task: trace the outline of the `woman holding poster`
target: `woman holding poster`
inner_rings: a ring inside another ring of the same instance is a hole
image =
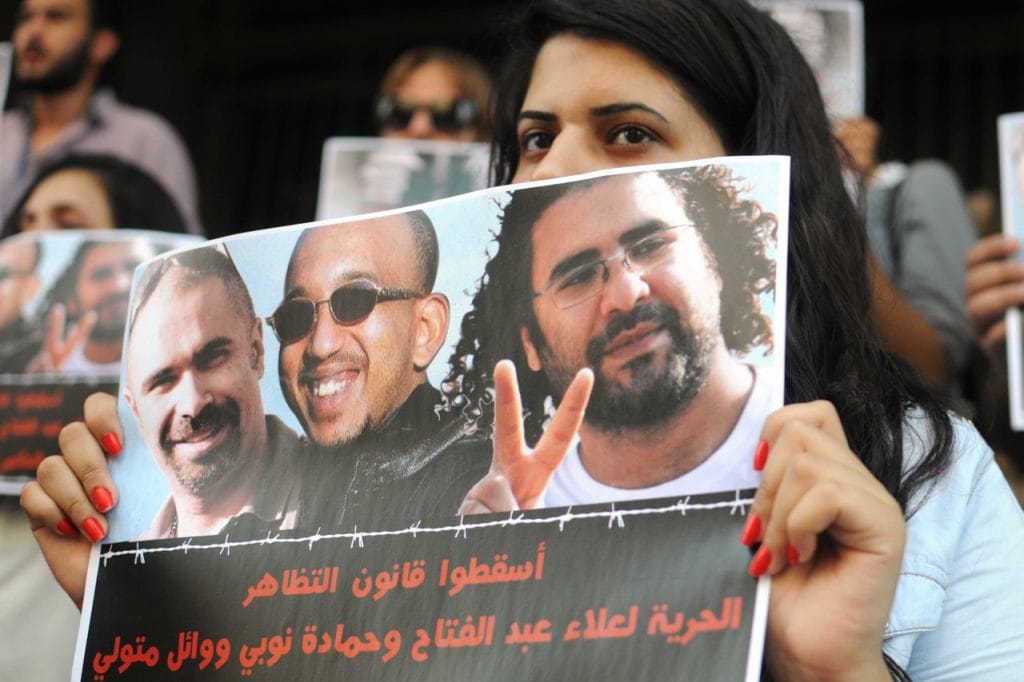
[[[887,352],[871,322],[866,233],[843,186],[838,159],[814,76],[783,29],[743,1],[655,0],[633,2],[555,0],[534,4],[517,28],[517,43],[498,100],[496,178],[501,182],[543,179],[603,168],[731,154],[787,154],[793,157],[790,221],[786,407],[768,417],[750,464],[764,473],[742,542],[760,545],[750,565],[752,575],[773,575],[766,662],[775,679],[870,679],[907,678],[1009,679],[1024,666],[1024,625],[1018,605],[1020,564],[1024,563],[1024,518],[980,437],[969,424],[951,417],[912,371]],[[23,503],[60,581],[80,600],[88,543],[58,534],[66,510],[75,524],[97,515],[85,491],[109,483],[95,438],[119,432],[111,402],[87,404],[87,430],[79,425],[63,443],[68,470],[23,494]],[[495,485],[519,499],[552,474],[506,444],[495,462],[505,479],[486,481],[470,496],[485,508],[495,509]],[[484,386],[504,350],[487,347],[488,319],[477,319],[473,385]],[[498,394],[515,393],[507,372]]]

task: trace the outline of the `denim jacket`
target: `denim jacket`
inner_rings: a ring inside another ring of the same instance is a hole
[[[1015,680],[1024,675],[1024,514],[996,463],[992,451],[969,422],[954,417],[953,462],[908,506],[907,542],[893,607],[885,630],[883,649],[916,680]],[[923,419],[919,413],[908,418],[904,440],[905,462],[912,465],[923,456],[931,439]]]

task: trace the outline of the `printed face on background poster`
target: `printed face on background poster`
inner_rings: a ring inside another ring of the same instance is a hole
[[[664,409],[682,410],[699,391],[714,349],[722,347],[719,306],[721,283],[705,244],[674,192],[656,175],[616,177],[567,194],[544,211],[532,229],[532,289],[538,293],[531,306],[542,338],[536,340],[526,327],[520,330],[532,370],[544,372],[560,395],[578,370],[587,365],[595,370],[595,385],[585,418],[596,423],[624,420],[629,413],[642,412],[652,419]]]
[[[279,375],[283,395],[310,438],[321,445],[342,445],[381,423],[423,379],[423,373],[444,340],[448,322],[447,302],[441,295],[429,295],[418,254],[421,247],[405,214],[370,220],[308,229],[297,243],[286,276],[284,305],[296,300],[313,301],[313,320],[298,329],[297,339],[282,338],[280,324],[277,329],[280,340]],[[339,321],[333,306],[346,303],[343,288],[352,286],[397,292],[396,296],[381,295],[363,318]]]
[[[24,307],[35,295],[41,282],[35,272],[35,266],[39,256],[39,244],[26,240],[4,240],[0,245],[0,331],[20,318]]]
[[[151,245],[136,241],[96,243],[88,245],[77,278],[74,298],[68,301],[69,310],[76,318],[90,311],[95,311],[97,316],[96,324],[92,331],[92,338],[107,340],[116,340],[122,337],[126,321],[132,277],[135,269],[140,263],[156,253]]]
[[[221,278],[211,275],[187,281],[182,268],[176,266],[166,272],[134,320],[128,346],[125,374],[125,396],[146,442],[165,475],[194,492],[203,491],[241,470],[263,450],[259,439],[265,436],[264,413],[258,384],[264,369],[261,323],[239,301]]]

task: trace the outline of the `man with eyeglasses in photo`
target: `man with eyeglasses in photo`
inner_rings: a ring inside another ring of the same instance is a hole
[[[759,434],[771,404],[771,381],[766,372],[746,362],[747,353],[772,349],[771,320],[761,311],[761,296],[774,289],[774,264],[766,255],[777,222],[754,201],[742,199],[727,168],[706,166],[674,172],[609,176],[567,186],[543,187],[515,195],[504,211],[497,255],[487,267],[491,277],[474,299],[475,332],[460,342],[455,358],[472,353],[475,365],[456,380],[471,390],[461,397],[473,404],[488,404],[477,386],[495,386],[493,470],[469,492],[460,511],[471,513],[685,495],[758,485],[751,459],[759,451]],[[558,407],[549,426],[547,401]]]
[[[307,229],[296,243],[287,269],[283,300],[268,321],[280,342],[279,379],[283,395],[309,438],[310,486],[300,523],[309,527],[332,527],[388,523],[389,517],[406,522],[437,515],[454,515],[466,490],[487,471],[489,448],[472,447],[463,417],[442,410],[440,393],[427,380],[427,370],[446,339],[451,312],[446,295],[433,291],[438,265],[438,247],[435,229],[425,212],[414,212]]]
[[[42,350],[29,366],[28,371],[39,373],[57,373],[67,376],[118,376],[120,372],[123,337],[126,323],[132,279],[136,266],[165,248],[142,239],[86,240],[79,246],[67,267],[49,290],[39,309],[46,314],[45,333]]]

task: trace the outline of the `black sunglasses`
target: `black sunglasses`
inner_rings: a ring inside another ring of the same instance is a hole
[[[402,130],[408,127],[415,113],[420,110],[427,111],[431,118],[432,125],[436,130],[447,133],[457,133],[473,125],[478,117],[479,111],[475,102],[467,98],[457,98],[445,104],[429,104],[399,101],[393,94],[379,98],[375,107],[376,122],[381,130]]]
[[[312,329],[317,319],[317,311],[321,303],[328,303],[332,317],[339,325],[350,326],[359,323],[370,315],[378,303],[418,298],[424,294],[408,290],[383,288],[367,281],[355,281],[339,287],[326,299],[317,302],[306,298],[295,298],[284,301],[266,321],[273,329],[281,345],[291,344],[305,337]]]

